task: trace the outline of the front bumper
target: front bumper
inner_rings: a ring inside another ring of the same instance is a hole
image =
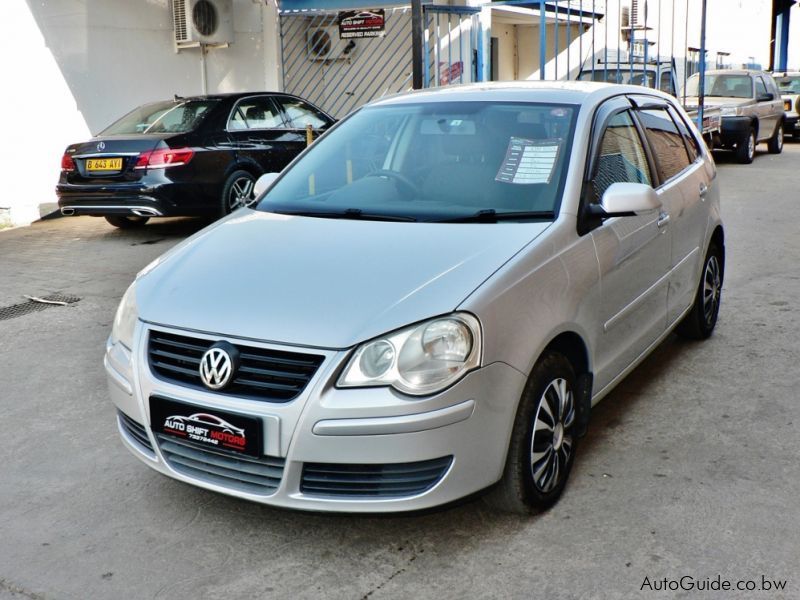
[[[722,116],[721,121],[720,140],[722,145],[727,146],[732,146],[746,141],[752,126],[752,120],[750,117],[738,116]]]
[[[393,512],[418,510],[446,504],[490,486],[501,477],[518,400],[527,379],[509,365],[494,363],[472,372],[455,385],[433,396],[413,400],[388,388],[338,389],[332,385],[349,351],[323,351],[325,360],[302,394],[288,403],[275,403],[241,399],[169,383],[156,378],[149,368],[147,356],[148,325],[139,323],[133,353],[119,344],[108,343],[105,361],[111,399],[121,413],[117,425],[126,447],[148,466],[168,476],[193,485],[259,503],[295,509],[337,512]],[[235,483],[227,484],[215,477],[180,467],[164,449],[164,439],[156,437],[150,427],[149,398],[155,395],[203,407],[259,417],[264,426],[264,462],[274,475],[274,487],[257,494]],[[308,473],[329,466],[349,472],[360,467],[371,476],[435,464],[442,468],[441,475],[423,492],[371,496],[361,494],[355,486],[352,491],[324,492],[309,491]],[[239,341],[227,336],[208,336],[211,340]],[[279,349],[275,344],[259,344],[266,348]]]
[[[790,112],[788,110],[785,114],[783,123],[784,133],[789,134],[794,134],[800,132],[800,115],[794,111]]]

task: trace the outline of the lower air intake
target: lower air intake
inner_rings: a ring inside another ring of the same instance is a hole
[[[407,463],[381,464],[304,463],[300,490],[304,493],[311,495],[346,497],[366,497],[383,498],[404,497],[420,494],[434,487],[443,477],[452,463],[452,455],[431,460]]]

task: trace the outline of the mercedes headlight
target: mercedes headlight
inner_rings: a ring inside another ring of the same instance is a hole
[[[113,324],[111,336],[113,341],[121,343],[128,349],[132,349],[134,332],[138,317],[138,312],[136,303],[135,282],[129,286],[122,299],[116,312]]]
[[[389,386],[409,395],[425,395],[437,392],[454,383],[480,364],[481,346],[480,324],[475,317],[466,313],[455,313],[402,329],[365,343],[357,348],[337,383],[338,387],[356,387]]]

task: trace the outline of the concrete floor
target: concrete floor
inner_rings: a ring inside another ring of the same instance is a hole
[[[425,515],[389,517],[330,516],[274,510],[194,488],[156,474],[130,455],[118,440],[101,361],[115,306],[136,271],[203,224],[187,220],[164,221],[132,233],[117,231],[96,218],[59,219],[0,233],[0,307],[24,301],[23,296],[62,292],[82,297],[79,303],[0,322],[0,599],[234,598],[620,598],[652,596],[644,581],[690,577],[737,580],[788,579],[787,591],[757,594],[764,598],[800,598],[800,481],[798,299],[800,295],[800,201],[797,183],[800,143],[776,157],[760,152],[752,166],[739,166],[724,157],[719,158],[724,214],[728,231],[728,267],[719,326],[707,343],[686,343],[672,337],[596,408],[564,497],[554,509],[534,519],[494,514],[477,500]],[[744,598],[751,594],[669,592],[655,597]]]

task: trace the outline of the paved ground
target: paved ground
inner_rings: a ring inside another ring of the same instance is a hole
[[[555,509],[534,519],[493,514],[477,500],[427,515],[394,517],[325,516],[273,510],[190,487],[153,473],[128,454],[116,437],[113,409],[107,400],[101,356],[115,306],[132,276],[152,259],[202,225],[186,219],[156,223],[137,233],[123,233],[91,218],[60,219],[0,233],[0,307],[57,291],[82,297],[79,303],[0,322],[0,599],[231,598],[520,598],[737,597],[727,593],[651,592],[662,578],[754,580],[788,579],[788,590],[739,597],[800,598],[800,510],[798,374],[798,299],[800,292],[798,173],[800,143],[776,158],[763,153],[748,168],[719,160],[730,258],[718,331],[707,344],[689,344],[670,338],[594,411],[591,431],[582,447],[566,494]]]

